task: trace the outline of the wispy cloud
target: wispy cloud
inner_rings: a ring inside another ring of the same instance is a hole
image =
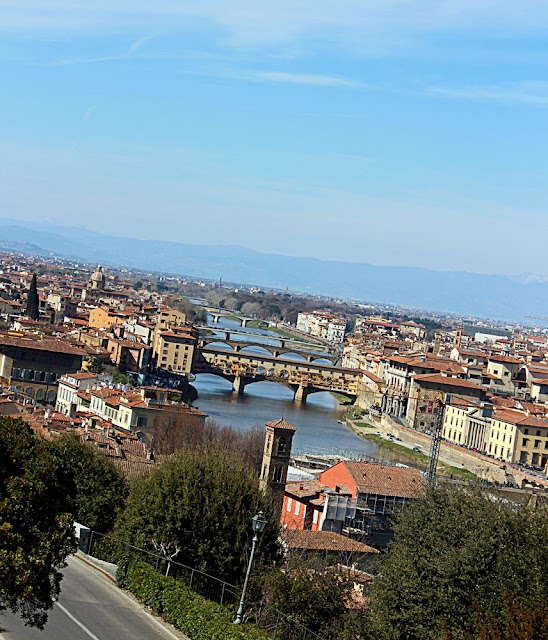
[[[544,0],[466,0],[403,0],[388,2],[384,0],[309,0],[278,0],[274,3],[259,2],[248,0],[206,0],[199,2],[192,0],[115,0],[3,0],[0,5],[0,31],[12,34],[20,32],[44,32],[101,34],[117,32],[134,33],[150,30],[181,34],[199,26],[200,33],[231,47],[261,50],[294,49],[308,53],[320,49],[346,49],[362,54],[398,49],[411,45],[425,36],[451,33],[519,37],[533,33],[542,34],[548,26],[548,3]]]
[[[346,88],[371,88],[367,84],[354,80],[342,77],[317,74],[309,74],[285,72],[267,71],[257,71],[255,72],[245,72],[234,74],[232,77],[239,79],[255,82],[291,84],[323,87]]]
[[[94,64],[129,59],[135,57],[135,55],[145,44],[148,41],[155,37],[154,35],[149,35],[139,38],[130,44],[128,48],[120,53],[109,55],[100,56],[78,57],[67,58],[55,61],[42,63],[37,63],[36,66],[55,67],[78,65]]]
[[[448,87],[431,87],[426,91],[431,95],[438,96],[443,98],[485,102],[495,102],[507,104],[516,104],[544,106],[548,105],[548,83],[544,82],[523,82],[488,86]]]

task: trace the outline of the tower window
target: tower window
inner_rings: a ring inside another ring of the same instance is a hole
[[[275,482],[279,482],[281,481],[282,473],[282,465],[278,465],[274,467],[273,472],[272,481]]]
[[[278,454],[281,453],[285,452],[286,448],[286,440],[284,437],[280,437],[278,441]]]

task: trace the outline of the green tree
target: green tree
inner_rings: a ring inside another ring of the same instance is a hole
[[[96,449],[94,445],[81,441],[79,437],[73,434],[65,434],[52,442],[51,447],[57,458],[69,485],[71,498],[71,510],[76,521],[100,533],[106,533],[112,530],[117,516],[123,506],[128,493],[128,488],[124,477],[117,469],[109,458]]]
[[[454,640],[461,640],[474,625],[474,601],[488,615],[502,621],[505,615],[504,598],[506,594],[518,594],[524,605],[531,608],[548,596],[548,548],[545,542],[548,531],[548,515],[545,509],[534,511],[509,505],[476,491],[442,487],[428,491],[427,495],[404,513],[395,529],[395,540],[382,566],[382,576],[374,584],[371,596],[371,607],[379,638],[385,640],[439,640],[444,626]]]
[[[104,358],[98,355],[94,355],[91,359],[88,367],[89,371],[93,373],[98,374],[102,373],[105,369]]]
[[[231,582],[240,580],[245,570],[251,543],[251,518],[262,509],[269,521],[261,538],[257,558],[258,564],[270,561],[276,557],[279,526],[272,518],[269,501],[259,490],[257,477],[237,454],[217,447],[201,450],[182,450],[174,457],[158,465],[149,477],[137,479],[132,485],[126,506],[116,525],[114,535],[136,546],[161,553],[167,558],[176,560]]]
[[[31,282],[29,290],[27,294],[27,298],[25,310],[25,315],[35,320],[39,320],[39,298],[37,288],[37,280],[36,273],[34,273]]]
[[[354,588],[354,581],[346,575],[332,566],[326,566],[325,561],[302,555],[292,555],[291,560],[283,569],[273,568],[254,580],[255,585],[260,584],[265,602],[297,621],[324,638],[344,638],[348,640],[355,638],[366,639],[370,624],[364,612],[356,612],[351,610]]]
[[[43,627],[47,619],[47,614],[59,592],[59,587],[62,576],[59,570],[65,566],[65,559],[74,549],[74,536],[69,501],[69,491],[56,459],[46,441],[35,436],[29,426],[19,420],[1,416],[0,421],[0,611],[10,609],[14,612],[18,611],[28,625]]]

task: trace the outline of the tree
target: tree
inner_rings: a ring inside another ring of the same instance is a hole
[[[228,581],[239,581],[245,571],[251,544],[251,518],[262,509],[269,520],[261,539],[257,559],[258,563],[271,561],[276,557],[279,526],[272,518],[270,501],[259,490],[257,477],[244,463],[238,455],[218,447],[200,451],[182,450],[175,456],[158,465],[148,477],[139,478],[132,485],[126,506],[115,527],[114,536],[142,548],[160,553],[166,557],[194,567]]]
[[[39,298],[37,288],[37,280],[36,273],[34,273],[31,282],[29,290],[27,294],[27,298],[25,310],[25,315],[29,317],[34,320],[39,320]]]
[[[112,530],[117,516],[123,506],[128,493],[128,488],[125,479],[109,458],[96,449],[94,445],[81,441],[79,437],[73,434],[65,434],[52,442],[51,447],[67,480],[67,484],[70,488],[71,502],[70,507],[76,521],[99,533],[106,533]]]
[[[504,599],[505,605],[505,617],[504,621],[499,621],[488,615],[476,603],[475,610],[475,631],[466,635],[467,640],[546,640],[548,636],[548,600],[544,600],[531,609],[523,605],[518,597],[512,601],[507,595]],[[446,628],[443,640],[453,640],[453,634]]]
[[[261,311],[262,305],[256,302],[247,302],[242,305],[241,311],[243,315],[248,316],[254,317],[258,316]]]
[[[91,359],[88,366],[89,371],[93,373],[98,374],[102,373],[105,369],[104,358],[98,355],[94,355]]]
[[[403,514],[395,530],[395,540],[382,566],[382,577],[375,581],[371,596],[371,607],[379,638],[383,640],[438,640],[441,636],[443,624],[455,640],[461,640],[474,625],[474,601],[488,615],[501,622],[505,617],[504,595],[518,594],[525,607],[533,608],[548,595],[548,549],[545,543],[548,532],[548,514],[544,508],[534,511],[509,505],[474,490],[442,487],[430,491]]]
[[[57,461],[47,442],[35,436],[27,424],[11,418],[0,417],[0,611],[8,609],[19,613],[28,625],[42,628],[47,619],[47,611],[51,609],[60,589],[61,574],[59,570],[66,565],[65,559],[74,549],[73,520],[70,513],[69,490]]]
[[[291,559],[283,569],[271,568],[263,575],[255,577],[254,582],[262,587],[264,601],[269,605],[289,616],[323,637],[352,639],[356,637],[365,638],[369,627],[369,621],[362,612],[352,612],[349,607],[353,600],[354,581],[343,572],[332,566],[327,566],[323,560],[302,554],[292,554]]]

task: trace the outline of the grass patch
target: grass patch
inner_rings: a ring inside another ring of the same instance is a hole
[[[356,422],[355,421],[355,426],[362,428],[374,429],[378,430],[378,427],[376,427],[373,425],[366,422],[360,421]]]
[[[268,329],[269,327],[268,323],[264,321],[260,320],[251,320],[249,321],[248,321],[246,326],[248,327],[252,327],[264,329]]]
[[[311,342],[310,338],[309,340],[305,339],[301,336],[296,335],[284,329],[276,327],[269,327],[269,330],[276,333],[282,337],[291,339],[297,342],[309,343]],[[325,349],[324,345],[318,344],[317,346],[320,348]]]
[[[428,462],[428,455],[422,452],[419,452],[389,440],[381,436],[374,434],[364,434],[363,437],[368,440],[402,454],[418,461]]]
[[[475,482],[482,481],[478,476],[467,469],[448,465],[440,461],[439,464],[442,468],[443,475],[451,475],[461,477],[459,478],[470,480]]]

